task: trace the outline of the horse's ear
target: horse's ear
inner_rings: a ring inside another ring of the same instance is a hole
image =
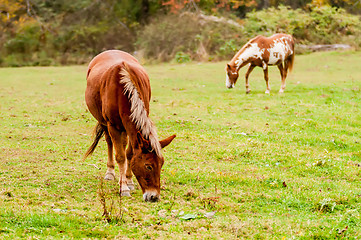
[[[231,68],[230,64],[227,64],[227,69],[231,69]]]
[[[176,136],[177,135],[173,135],[169,137],[160,141],[160,144],[162,148],[164,148],[170,144]]]
[[[139,148],[143,149],[143,150],[151,148],[150,147],[150,142],[144,138],[140,131],[138,131],[137,134],[137,141]]]

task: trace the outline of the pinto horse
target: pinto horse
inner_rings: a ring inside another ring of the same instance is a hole
[[[90,112],[98,122],[95,128],[94,140],[85,155],[84,159],[93,153],[100,139],[105,135],[105,139],[107,143],[108,151],[107,171],[105,177],[106,180],[115,180],[115,162],[113,158],[113,149],[115,152],[115,159],[119,166],[120,176],[119,180],[121,196],[130,196],[130,190],[134,190],[134,184],[132,180],[132,172],[138,181],[143,193],[143,199],[146,201],[155,201],[159,200],[160,192],[160,175],[164,160],[161,149],[167,146],[175,138],[175,134],[161,141],[158,140],[156,129],[149,117],[149,104],[151,96],[151,91],[149,78],[145,70],[134,57],[125,52],[116,50],[110,50],[101,53],[92,59],[88,67],[87,76],[87,85],[85,95],[86,103]]]
[[[266,89],[265,93],[270,93],[270,87],[268,81],[268,65],[277,65],[280,71],[282,84],[279,92],[283,93],[286,85],[285,80],[287,76],[288,69],[291,71],[293,67],[294,59],[294,41],[292,36],[287,34],[276,34],[270,37],[258,36],[252,39],[243,46],[226,66],[226,88],[233,88],[238,78],[239,69],[248,64],[250,65],[245,75],[246,94],[250,92],[250,87],[248,82],[248,78],[253,69],[257,66],[263,68],[264,74],[264,78],[266,82]]]

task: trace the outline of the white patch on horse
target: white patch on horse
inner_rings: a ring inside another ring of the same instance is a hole
[[[264,61],[262,61],[262,66],[264,70],[266,70],[268,66],[266,62]]]
[[[150,190],[146,191],[143,195],[143,200],[146,201],[152,201],[153,198],[158,199],[159,199],[159,195],[157,191],[153,190]]]
[[[235,62],[238,68],[242,65],[241,64],[245,62],[251,58],[256,58],[262,59],[262,56],[265,50],[266,49],[260,49],[260,48],[257,43],[252,43],[240,54]]]
[[[232,84],[229,78],[228,74],[226,74],[226,87],[229,88],[233,88],[234,86],[234,84]]]
[[[148,116],[144,103],[140,97],[138,91],[136,87],[133,83],[131,79],[130,74],[124,69],[122,69],[119,74],[123,76],[120,81],[121,84],[124,84],[124,93],[128,98],[131,107],[130,111],[131,113],[130,118],[136,126],[137,130],[139,130],[142,134],[145,139],[149,139],[152,148],[156,152],[157,156],[162,157],[161,146],[159,142],[155,126]]]
[[[273,65],[277,63],[277,62],[281,60],[283,62],[285,59],[287,55],[291,55],[293,52],[287,41],[289,39],[285,37],[283,37],[279,39],[275,39],[273,42],[273,44],[268,50],[270,54],[268,64]]]

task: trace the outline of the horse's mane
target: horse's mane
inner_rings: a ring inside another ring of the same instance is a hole
[[[135,81],[141,81],[145,76],[141,74],[135,76],[130,69],[128,65],[124,63],[124,67],[120,71],[121,78],[120,83],[124,85],[124,94],[128,97],[131,107],[130,111],[131,113],[130,118],[135,125],[138,131],[140,131],[143,137],[149,140],[151,146],[157,155],[157,156],[162,157],[161,146],[159,142],[158,137],[155,126],[149,117],[148,112],[145,106],[144,100],[142,98],[141,91],[137,88],[140,84]]]

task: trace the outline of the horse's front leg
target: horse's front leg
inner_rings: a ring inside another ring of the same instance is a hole
[[[131,160],[133,156],[133,152],[132,147],[130,143],[130,141],[128,141],[128,146],[126,152],[127,162],[128,164],[126,172],[127,186],[128,186],[130,190],[134,190],[134,183],[132,179],[132,175],[131,164]]]
[[[120,191],[122,196],[130,196],[130,190],[127,184],[127,180],[126,176],[127,166],[128,166],[127,161],[125,149],[127,144],[127,135],[125,131],[120,131],[114,127],[109,124],[108,123],[108,128],[109,134],[113,143],[115,152],[115,159],[118,164],[119,168],[120,175],[119,179]]]
[[[245,75],[245,82],[246,92],[247,94],[250,93],[251,90],[250,87],[248,80],[250,74],[255,67],[256,66],[251,64],[248,69]]]
[[[264,79],[265,79],[266,85],[266,89],[265,93],[268,94],[270,93],[269,79],[268,74],[268,66],[264,61],[263,63]]]

